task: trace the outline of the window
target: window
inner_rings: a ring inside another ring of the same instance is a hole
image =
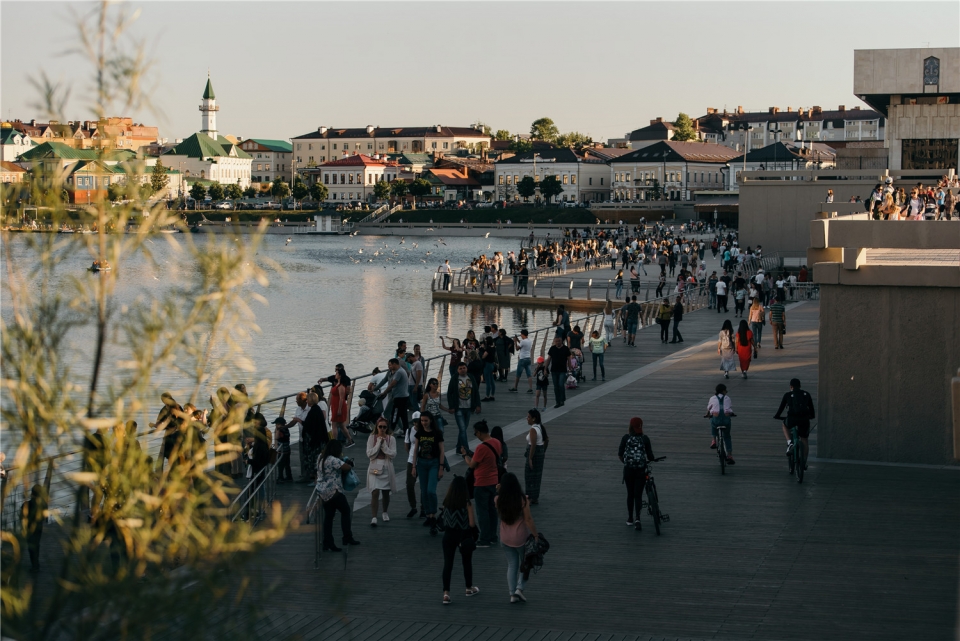
[[[499,178],[498,184],[500,185],[504,185],[505,184],[504,177],[502,174]],[[508,182],[507,184],[509,184]]]
[[[378,149],[381,150],[385,149],[384,148],[384,143],[379,143],[378,145]]]
[[[327,173],[325,173],[323,179],[323,183],[325,184],[329,184],[329,174]]]
[[[594,178],[590,177],[588,179],[588,185],[592,185],[593,183],[593,179]]]
[[[357,184],[361,184],[363,183],[362,179],[362,175],[361,173],[357,173],[356,176],[356,180]]]
[[[575,174],[570,176],[571,184],[577,184],[577,177]]]
[[[361,145],[360,143],[356,143],[355,145],[355,149],[359,151],[361,149]]]
[[[262,165],[263,164],[259,163],[257,165],[257,171],[261,171],[262,169]]]
[[[604,180],[603,177],[600,177],[600,185],[602,186],[604,184]]]
[[[342,173],[340,175],[340,183],[343,184],[347,184],[346,177],[346,175]]]
[[[297,157],[297,162],[300,163],[302,162],[302,157],[298,156]]]
[[[325,144],[321,144],[321,150],[325,150]]]
[[[312,143],[309,143],[308,146],[308,150],[312,150]]]
[[[437,144],[436,142],[432,142],[431,145],[432,149],[437,149]]]
[[[266,171],[270,171],[270,164],[265,164],[264,166],[264,170]]]
[[[628,171],[626,174],[625,172],[624,179],[627,182],[631,181],[630,180],[630,174]]]
[[[373,148],[373,143],[367,143],[367,150],[372,150]]]
[[[314,163],[314,158],[313,156],[309,156],[308,158],[308,162],[310,163]]]
[[[337,145],[335,142],[332,146],[332,149],[335,150],[337,149]]]
[[[514,184],[519,184],[520,180],[520,176],[518,175],[514,175]]]
[[[332,184],[336,185],[338,182],[337,174],[333,174],[332,177]]]
[[[564,184],[568,184],[568,175],[564,174],[562,179],[562,183]]]
[[[354,182],[354,177],[353,173],[348,175],[349,179],[349,184],[353,184]]]
[[[449,144],[448,142],[444,142],[443,145],[443,149],[447,149],[449,148]]]

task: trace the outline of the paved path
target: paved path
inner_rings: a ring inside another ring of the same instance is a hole
[[[260,625],[267,638],[502,640],[723,639],[953,639],[957,628],[960,470],[813,462],[802,486],[787,471],[782,434],[771,417],[790,377],[799,376],[808,389],[816,390],[819,309],[815,302],[788,307],[787,349],[774,352],[770,338],[746,381],[736,377],[727,382],[738,416],[733,423],[735,466],[721,477],[702,414],[709,394],[720,379],[714,340],[721,321],[710,309],[690,314],[681,326],[686,342],[680,346],[659,344],[655,327],[641,331],[636,350],[617,342],[608,353],[608,383],[585,384],[561,409],[544,413],[550,436],[540,505],[533,511],[538,526],[553,545],[542,571],[529,581],[526,605],[510,605],[506,596],[504,556],[497,548],[477,550],[474,560],[475,582],[483,592],[470,600],[462,597],[460,575],[454,569],[454,606],[442,607],[440,539],[431,537],[418,519],[406,520],[406,498],[396,497],[390,523],[371,530],[366,499],[355,500],[354,533],[363,543],[346,554],[325,554],[314,571],[313,526],[292,534],[268,553],[279,588],[273,615]],[[641,415],[657,456],[669,457],[655,468],[662,505],[671,518],[657,538],[647,516],[641,533],[625,526],[624,499],[616,448],[630,416]],[[532,403],[529,396],[498,392],[496,403],[484,405],[484,417],[508,432],[512,470],[522,470],[522,418]],[[280,498],[285,505],[306,503],[309,487],[281,485]],[[363,459],[361,446],[348,452]]]

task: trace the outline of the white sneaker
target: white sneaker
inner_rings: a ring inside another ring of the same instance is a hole
[[[390,521],[390,517],[389,516],[385,511],[382,515],[382,519],[385,523]]]
[[[526,602],[526,599],[524,595],[522,590],[518,588],[513,595],[523,602]]]
[[[794,446],[792,441],[788,441],[787,445],[786,454],[789,455],[792,451]]]
[[[377,527],[378,523],[377,518],[375,517],[373,517],[370,524],[372,528],[373,527]]]

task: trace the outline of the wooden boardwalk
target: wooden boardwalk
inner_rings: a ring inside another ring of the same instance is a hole
[[[960,470],[813,461],[802,486],[787,471],[782,433],[772,417],[789,379],[797,375],[816,398],[818,305],[814,302],[789,307],[786,349],[774,351],[770,335],[747,380],[734,376],[727,382],[737,415],[732,426],[736,464],[721,476],[703,415],[708,396],[721,377],[714,343],[722,318],[710,309],[690,314],[681,326],[685,344],[661,345],[655,327],[640,331],[637,349],[626,349],[618,339],[607,353],[607,383],[588,383],[569,396],[566,406],[543,414],[552,442],[546,457],[541,504],[533,509],[536,523],[552,544],[543,568],[527,585],[527,604],[511,605],[506,595],[504,554],[497,548],[481,549],[474,554],[474,581],[483,591],[476,598],[463,598],[460,568],[453,570],[453,606],[442,606],[440,537],[432,538],[417,518],[409,520],[402,478],[391,508],[392,522],[372,530],[366,492],[354,493],[354,534],[363,544],[342,554],[326,553],[315,571],[313,526],[304,526],[269,551],[265,569],[278,585],[272,616],[260,624],[263,638],[320,639],[545,641],[655,639],[954,639],[957,625]],[[642,416],[656,455],[669,457],[655,468],[663,508],[671,517],[658,538],[647,515],[640,533],[625,526],[625,495],[615,450],[631,416]],[[512,470],[522,471],[524,414],[532,405],[531,395],[505,393],[498,384],[497,402],[484,405],[483,418],[506,429]],[[282,504],[305,505],[311,488],[287,484],[278,490]],[[453,472],[463,474],[464,466],[456,456]],[[347,453],[362,461],[360,445]],[[442,496],[449,476],[439,485]]]

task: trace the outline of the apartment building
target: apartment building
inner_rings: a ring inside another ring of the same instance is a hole
[[[495,174],[494,195],[497,200],[522,200],[517,191],[517,186],[525,177],[530,176],[538,183],[548,176],[556,176],[563,187],[563,192],[549,202],[600,202],[609,200],[610,190],[610,175],[609,166],[606,161],[594,158],[585,158],[568,148],[554,148],[527,152],[515,155],[495,163]],[[539,189],[534,196],[539,197]]]
[[[382,180],[390,183],[397,178],[413,180],[412,176],[405,176],[402,168],[398,163],[376,155],[356,154],[323,163],[316,167],[310,167],[298,172],[305,177],[310,184],[320,182],[328,188],[328,202],[371,202],[374,198],[373,185]]]
[[[350,155],[364,154],[368,156],[394,154],[451,154],[461,149],[476,151],[489,148],[491,137],[483,133],[483,126],[463,127],[454,127],[439,125],[431,127],[376,127],[369,125],[364,128],[334,128],[320,125],[317,130],[292,138],[294,160],[298,167],[312,167]]]
[[[251,138],[240,142],[239,147],[251,156],[251,183],[272,183],[276,178],[281,178],[288,183],[292,183],[294,170],[292,148],[291,143],[282,140],[256,139]]]

